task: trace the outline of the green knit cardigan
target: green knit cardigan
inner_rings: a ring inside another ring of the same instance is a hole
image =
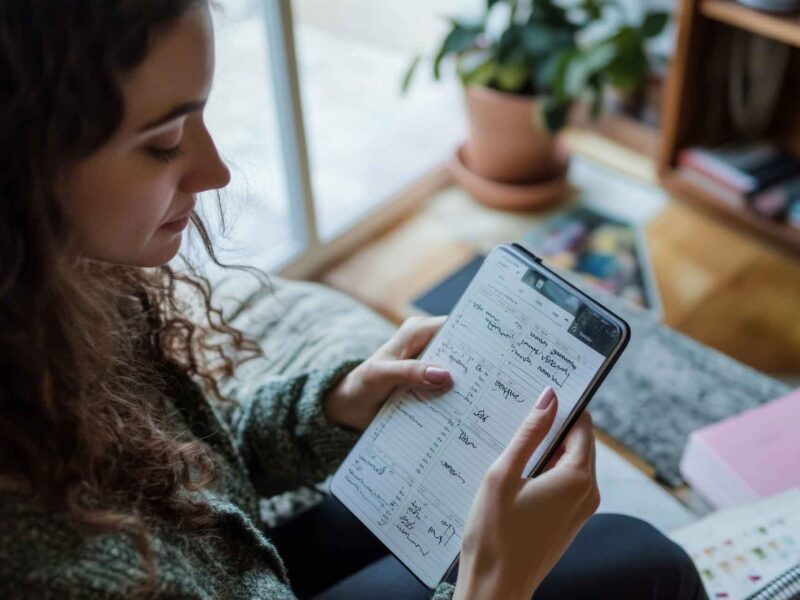
[[[150,544],[155,556],[157,575],[156,597],[185,598],[295,598],[290,580],[302,578],[303,573],[288,573],[280,557],[260,527],[258,499],[320,481],[335,470],[358,439],[360,432],[328,422],[321,407],[324,394],[359,362],[350,360],[331,368],[312,371],[301,375],[270,378],[228,416],[215,409],[195,383],[185,384],[171,399],[192,434],[206,441],[220,459],[218,483],[204,493],[221,526],[220,539],[199,541],[197,537],[181,532],[166,520],[156,524],[151,531]],[[0,598],[88,598],[129,596],[145,582],[146,572],[129,535],[120,534],[83,535],[67,515],[44,508],[23,492],[0,491]],[[444,582],[432,594],[436,600],[452,597],[453,586]],[[391,597],[392,590],[375,590],[376,594]]]

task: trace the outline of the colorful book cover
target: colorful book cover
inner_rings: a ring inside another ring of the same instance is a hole
[[[636,226],[585,206],[581,206],[547,219],[529,231],[522,240],[525,245],[551,265],[574,272],[587,281],[642,308],[661,314],[661,303],[648,257],[646,244],[641,231]]]

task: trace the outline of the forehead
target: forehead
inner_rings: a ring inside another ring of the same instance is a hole
[[[126,112],[123,129],[137,128],[167,112],[174,107],[183,103],[206,98],[212,83],[214,63],[213,27],[208,9],[204,7],[192,10],[173,24],[155,34],[150,49],[143,62],[131,72],[123,82],[122,87],[125,96]]]

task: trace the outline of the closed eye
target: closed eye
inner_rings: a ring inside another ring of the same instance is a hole
[[[171,148],[165,148],[167,149],[152,147],[147,148],[147,152],[154,158],[160,162],[165,163],[170,163],[176,160],[182,156],[184,152],[180,145],[178,145]]]

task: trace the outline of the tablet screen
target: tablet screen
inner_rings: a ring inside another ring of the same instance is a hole
[[[429,588],[439,583],[459,553],[464,523],[486,470],[501,453],[544,388],[551,385],[560,397],[555,426],[528,462],[527,472],[532,472],[569,419],[571,413],[624,346],[624,323],[606,310],[573,290],[543,269],[508,246],[499,246],[491,252],[450,315],[422,355],[422,360],[448,368],[455,384],[447,393],[437,396],[414,390],[398,390],[387,401],[334,476],[331,491]]]

